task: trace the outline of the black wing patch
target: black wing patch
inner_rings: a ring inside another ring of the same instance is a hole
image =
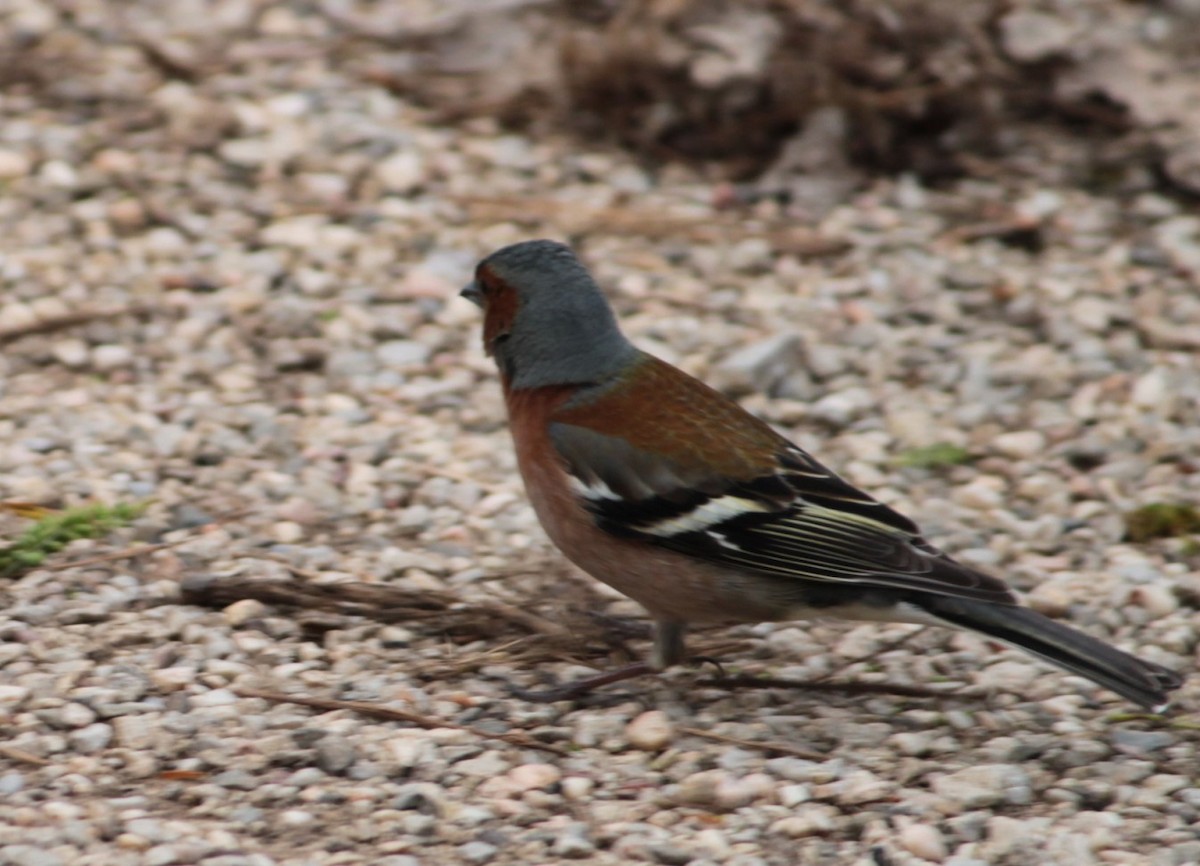
[[[1017,600],[1000,580],[956,562],[925,541],[914,522],[844,481],[805,452],[789,445],[777,455],[776,472],[738,481],[688,470],[665,459],[639,450],[623,440],[572,425],[553,424],[552,440],[563,458],[576,490],[602,530],[618,536],[635,538],[709,561],[770,576],[913,590],[1011,604]]]

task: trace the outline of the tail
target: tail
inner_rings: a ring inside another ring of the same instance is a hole
[[[1150,710],[1158,712],[1166,708],[1169,692],[1182,684],[1183,677],[1160,665],[1144,661],[1027,608],[942,596],[934,597],[926,596],[921,606],[934,616],[950,625],[978,632],[1014,646],[1066,670],[1084,677]]]

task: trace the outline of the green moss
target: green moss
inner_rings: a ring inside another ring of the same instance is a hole
[[[1190,505],[1167,503],[1154,503],[1134,510],[1125,514],[1126,539],[1133,542],[1145,542],[1153,539],[1176,537],[1200,532],[1200,510]]]
[[[146,508],[146,503],[120,503],[111,506],[100,504],[82,506],[48,514],[39,519],[5,547],[0,548],[0,577],[13,577],[41,565],[47,557],[77,539],[101,537],[116,529],[128,524],[139,516]]]
[[[959,446],[948,443],[937,443],[932,445],[908,450],[900,453],[895,459],[895,464],[902,467],[933,468],[948,466],[960,465],[970,461],[972,457],[967,450]]]

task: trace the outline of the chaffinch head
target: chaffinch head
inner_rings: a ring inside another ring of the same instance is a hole
[[[535,512],[552,541],[575,565],[643,605],[656,621],[656,640],[650,664],[630,667],[630,673],[675,664],[684,658],[683,632],[688,623],[781,621],[819,616],[941,625],[976,631],[1085,677],[1145,707],[1159,708],[1182,679],[1166,668],[1139,659],[1022,606],[1003,581],[954,560],[924,540],[914,522],[857,489],[729,399],[676,368],[635,348],[624,336],[595,281],[566,245],[537,239],[506,247],[483,259],[463,295],[484,309],[483,346],[499,367],[520,471]],[[594,682],[624,678],[622,672]]]

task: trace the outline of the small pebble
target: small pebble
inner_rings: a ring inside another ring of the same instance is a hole
[[[897,841],[899,845],[914,855],[928,861],[940,863],[948,856],[948,850],[945,839],[941,832],[934,827],[926,824],[909,824],[897,833]]]
[[[650,710],[639,715],[629,722],[625,729],[625,737],[632,747],[645,751],[658,751],[665,748],[672,743],[675,737],[675,727],[666,713],[658,710]]]
[[[268,614],[268,608],[261,602],[255,599],[241,599],[225,608],[222,612],[225,621],[231,626],[236,628],[243,625],[252,620],[260,619]]]
[[[342,736],[330,735],[319,740],[316,745],[316,763],[319,768],[330,775],[339,775],[345,772],[355,763],[356,755],[353,744]]]

